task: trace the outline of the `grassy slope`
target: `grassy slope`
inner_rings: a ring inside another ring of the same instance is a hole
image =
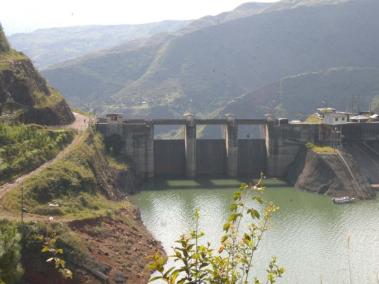
[[[74,134],[72,131],[64,130],[49,130],[36,125],[14,125],[0,124],[0,184],[7,182],[21,175],[31,171],[57,155],[59,151],[72,141]]]
[[[100,137],[88,131],[82,138],[80,145],[63,158],[45,170],[38,174],[33,176],[23,184],[25,195],[25,206],[28,212],[43,215],[56,215],[88,217],[94,214],[103,214],[109,209],[115,207],[123,206],[123,203],[114,203],[108,199],[114,197],[114,189],[110,186],[106,187],[106,182],[112,178],[107,170],[108,161],[103,157],[103,145]],[[3,206],[10,211],[17,211],[19,207],[20,193],[22,191],[16,189],[5,196]],[[57,203],[60,207],[49,207],[48,203]]]

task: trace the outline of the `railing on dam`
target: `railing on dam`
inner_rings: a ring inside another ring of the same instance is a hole
[[[117,139],[123,146],[121,150],[133,163],[138,173],[145,178],[150,178],[154,176],[175,176],[180,177],[184,176],[192,178],[198,176],[228,176],[232,177],[248,175],[257,176],[266,169],[266,145],[264,139],[238,139],[238,125],[256,125],[264,127],[269,122],[265,119],[235,119],[231,114],[223,119],[195,119],[190,113],[183,119],[158,119],[148,120],[134,119],[120,120],[116,115],[114,120],[104,119],[97,122],[96,127],[108,140]],[[184,125],[184,139],[174,140],[154,140],[154,127],[159,125]],[[224,139],[196,139],[196,125],[224,125]]]

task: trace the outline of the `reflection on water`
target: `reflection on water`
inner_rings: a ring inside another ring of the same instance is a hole
[[[266,200],[270,200],[280,207],[279,212],[275,214],[270,231],[266,234],[257,254],[256,270],[259,276],[272,255],[277,256],[281,265],[286,268],[285,278],[279,283],[350,283],[350,271],[354,283],[379,283],[379,229],[378,225],[379,217],[379,202],[375,200],[343,205],[334,205],[328,197],[296,190],[276,180],[271,180],[266,182],[268,188],[264,195]],[[208,240],[215,244],[219,244],[223,224],[227,216],[233,191],[238,187],[241,180],[159,180],[147,185],[144,191],[131,198],[140,209],[144,223],[157,239],[161,241],[167,252],[171,253],[171,247],[180,234],[189,230],[193,224],[192,216],[195,208],[201,208],[201,227],[205,232]],[[348,248],[348,237],[350,237],[350,248]],[[349,271],[349,258],[351,263],[351,270]]]

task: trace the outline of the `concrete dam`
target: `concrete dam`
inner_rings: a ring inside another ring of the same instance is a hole
[[[242,177],[257,178],[262,173],[269,177],[280,178],[303,189],[336,196],[347,194],[361,198],[370,198],[375,195],[371,188],[378,187],[379,149],[379,123],[352,123],[341,125],[289,123],[287,119],[236,119],[232,115],[222,119],[197,119],[190,115],[182,119],[155,119],[151,120],[123,119],[116,115],[108,115],[106,119],[99,119],[96,124],[96,129],[104,136],[105,144],[126,158],[137,174],[143,180],[158,177],[190,178],[203,177]],[[169,140],[153,138],[155,126],[180,126],[184,128],[184,138]],[[203,125],[220,125],[223,130],[223,139],[197,139],[196,128]],[[238,134],[240,126],[255,126],[262,129],[264,139],[240,139]],[[333,147],[334,152],[328,154],[318,153],[307,148],[308,144]]]
[[[162,177],[186,177],[191,178],[205,176],[219,177],[223,176],[234,177],[241,176],[258,177],[261,172],[267,172],[267,156],[266,139],[238,139],[238,127],[242,125],[253,125],[261,127],[265,133],[267,119],[237,119],[230,117],[223,119],[196,119],[191,116],[181,119],[130,120],[121,120],[116,116],[110,119],[99,121],[96,126],[105,138],[106,143],[118,146],[120,154],[126,156],[133,165],[141,177],[145,178]],[[154,139],[154,126],[184,126],[184,139]],[[200,125],[219,125],[223,127],[224,139],[197,139],[196,134],[196,128]]]

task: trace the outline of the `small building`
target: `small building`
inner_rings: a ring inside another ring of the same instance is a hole
[[[351,113],[345,112],[340,112],[333,108],[319,108],[317,110],[322,119],[322,123],[324,124],[333,125],[345,124],[351,121],[350,120]]]
[[[107,114],[106,117],[107,122],[122,122],[123,120],[123,118],[121,114],[113,113],[109,113],[111,114]]]

